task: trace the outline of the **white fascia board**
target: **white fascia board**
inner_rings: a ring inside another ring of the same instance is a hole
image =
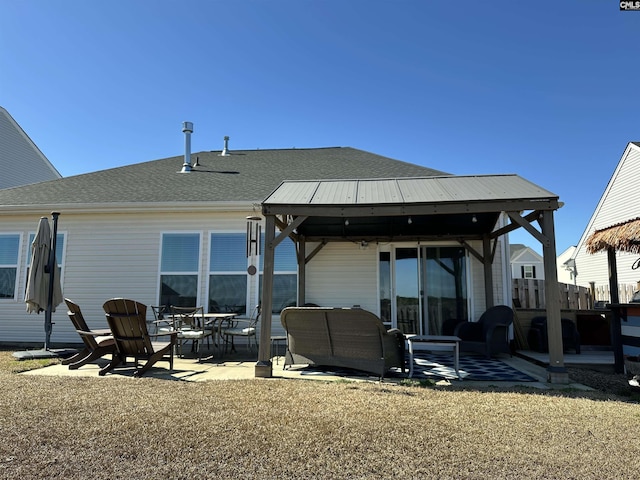
[[[227,212],[252,210],[255,205],[261,202],[254,202],[169,202],[153,203],[143,202],[133,203],[129,202],[93,204],[53,204],[4,206],[0,207],[0,215],[18,215],[47,212],[59,212],[88,213],[151,212],[167,211],[172,212],[197,212],[201,211],[212,212]]]

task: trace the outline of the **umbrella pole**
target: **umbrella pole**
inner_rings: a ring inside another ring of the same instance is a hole
[[[48,262],[49,283],[47,307],[45,311],[45,337],[44,350],[49,350],[50,346],[50,338],[52,330],[52,319],[54,283],[54,277],[57,271],[56,253],[57,231],[59,212],[52,212],[53,227],[50,252]]]

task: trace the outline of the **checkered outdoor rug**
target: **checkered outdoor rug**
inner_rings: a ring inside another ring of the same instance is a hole
[[[459,370],[462,380],[491,381],[510,381],[527,382],[536,381],[536,379],[512,367],[499,359],[488,359],[484,356],[472,355],[461,355],[459,359]],[[420,379],[457,379],[452,355],[421,352],[416,352],[414,356],[414,369],[413,378]]]
[[[487,359],[481,355],[460,355],[459,362],[460,375],[463,380],[490,381],[531,382],[538,380],[510,366],[498,359]],[[414,356],[414,366],[413,379],[419,380],[424,379],[434,380],[449,379],[457,379],[453,363],[453,356],[449,354],[438,354],[426,352],[416,352]],[[301,370],[301,374],[313,376],[334,375],[373,377],[373,375],[353,370],[328,367],[309,366]],[[403,374],[400,368],[393,368],[384,375],[388,378],[407,378],[409,369]]]

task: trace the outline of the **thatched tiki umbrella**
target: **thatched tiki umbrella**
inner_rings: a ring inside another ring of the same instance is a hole
[[[587,239],[586,245],[588,253],[593,254],[603,250],[609,250],[610,248],[616,251],[620,251],[632,253],[640,253],[640,217],[621,223],[594,231],[591,236]]]
[[[624,361],[622,345],[620,310],[617,306],[619,302],[617,271],[616,252],[640,253],[640,217],[594,231],[587,240],[586,247],[588,253],[593,254],[606,250],[608,256],[610,299],[614,316],[614,324],[612,328],[612,340],[614,351],[615,366],[616,372],[620,373],[624,371]]]
[[[51,314],[62,301],[62,294],[56,258],[56,248],[57,224],[59,213],[53,211],[53,233],[47,217],[42,217],[39,222],[37,231],[32,244],[31,261],[25,297],[26,308],[28,313],[37,312],[45,311],[45,337],[44,350],[48,350],[52,328]]]

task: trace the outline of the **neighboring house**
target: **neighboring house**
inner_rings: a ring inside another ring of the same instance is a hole
[[[60,174],[18,124],[4,108],[0,106],[0,169],[3,173],[0,177],[0,189],[8,188],[61,178]]]
[[[575,263],[577,285],[588,287],[593,283],[596,289],[609,287],[609,272],[606,252],[600,252],[592,255],[587,252],[586,247],[587,240],[594,231],[627,221],[640,216],[640,154],[640,142],[631,142],[626,147],[598,203],[580,239],[572,258]],[[639,257],[635,254],[625,253],[617,253],[617,262],[618,284],[635,286],[640,279],[640,270],[631,269],[633,264]],[[609,298],[596,298],[596,300],[609,300]]]
[[[577,246],[573,245],[568,248],[557,257],[557,272],[558,280],[560,283],[576,285],[575,264],[573,256]]]
[[[531,248],[522,244],[510,244],[510,252],[511,274],[513,279],[521,278],[528,279],[535,279],[544,280],[544,266],[543,257]]]
[[[359,306],[378,314],[388,326],[399,327],[406,333],[440,334],[444,322],[452,318],[477,320],[489,304],[511,304],[511,288],[506,234],[526,222],[541,221],[542,233],[553,232],[552,212],[559,207],[558,196],[514,175],[456,176],[348,147],[235,151],[226,147],[223,151],[206,151],[79,175],[0,191],[0,343],[37,342],[44,338],[43,315],[26,314],[24,299],[30,244],[41,216],[60,211],[57,248],[64,295],[80,305],[91,329],[105,326],[102,304],[111,297],[129,297],[146,304],[200,304],[208,311],[234,311],[246,316],[261,299],[263,264],[267,265],[266,291],[272,291],[270,311],[262,315],[268,331],[282,330],[278,320],[270,322],[286,306],[307,302],[336,307]],[[80,342],[62,304],[53,315],[52,344]],[[554,365],[563,365],[560,339],[554,349]],[[285,232],[275,243],[273,233],[274,225]],[[556,257],[553,247],[544,247],[546,254]]]

